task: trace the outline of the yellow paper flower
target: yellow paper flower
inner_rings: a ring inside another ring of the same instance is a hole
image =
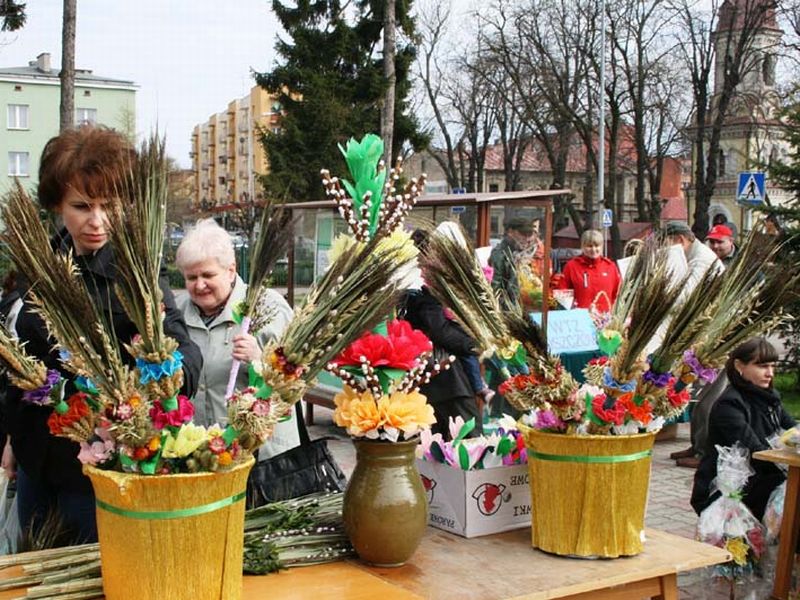
[[[334,398],[336,409],[334,413],[334,419],[338,426],[346,427],[349,433],[356,436],[363,436],[369,431],[377,429],[381,424],[381,420],[377,405],[371,393],[367,392],[361,394],[345,385],[345,389]]]
[[[209,438],[208,433],[204,427],[189,423],[182,425],[176,437],[171,433],[167,433],[162,452],[163,458],[181,458],[187,456],[193,452]]]
[[[434,412],[424,396],[418,392],[396,392],[382,397],[376,402],[371,392],[360,392],[347,386],[334,399],[335,406],[334,419],[336,424],[347,429],[350,434],[359,437],[366,435],[370,432],[378,433],[381,428],[391,427],[402,431],[408,435],[414,435],[419,429],[428,427],[435,422]]]
[[[741,537],[734,538],[729,538],[725,544],[725,548],[732,556],[734,562],[738,565],[743,566],[747,564],[747,558],[749,547]]]
[[[426,397],[418,392],[418,391],[408,393],[398,392],[393,393],[388,397],[381,398],[379,402],[379,410],[384,425],[396,428],[410,435],[414,434],[421,428],[425,428],[435,423],[435,417],[433,407],[427,403]]]
[[[502,359],[507,360],[511,360],[515,355],[520,344],[518,341],[513,341],[508,345],[498,349],[497,353]]]

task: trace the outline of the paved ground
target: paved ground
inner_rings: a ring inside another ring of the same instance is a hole
[[[646,522],[647,526],[690,538],[694,537],[696,517],[689,503],[694,470],[677,467],[669,457],[669,453],[689,447],[688,424],[681,424],[674,439],[656,442],[653,460]],[[315,406],[315,425],[310,428],[311,438],[326,436],[332,438],[328,445],[344,472],[349,475],[354,467],[355,453],[352,444],[342,429],[332,425],[331,411]],[[679,580],[682,600],[726,600],[732,597],[729,584],[725,581],[716,579],[712,569],[703,569],[680,575]],[[760,600],[769,598],[771,586],[771,577],[746,585],[737,585],[733,591],[735,598],[741,600]]]

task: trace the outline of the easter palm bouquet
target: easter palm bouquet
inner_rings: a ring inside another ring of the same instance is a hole
[[[413,246],[391,237],[345,247],[320,282],[314,285],[281,338],[265,348],[262,359],[251,366],[251,387],[236,392],[228,402],[228,425],[204,427],[193,424],[194,404],[180,392],[183,382],[183,359],[177,342],[163,331],[164,305],[160,281],[168,173],[163,141],[153,138],[140,149],[117,186],[117,197],[109,202],[108,211],[117,276],[114,293],[139,333],[131,340],[118,340],[113,327],[96,307],[71,254],[56,253],[40,220],[37,207],[20,185],[13,190],[2,212],[7,228],[3,237],[19,270],[29,275],[32,285],[30,299],[58,347],[58,358],[46,364],[28,355],[6,332],[0,359],[9,369],[12,382],[23,390],[23,401],[53,408],[47,424],[52,434],[78,442],[80,461],[106,469],[150,475],[225,470],[246,461],[299,399],[315,376],[365,330],[373,328],[397,302],[400,274],[410,269],[415,255]]]
[[[433,409],[418,389],[436,374],[449,366],[454,357],[433,361],[433,346],[427,337],[404,320],[379,321],[373,328],[363,328],[360,336],[330,359],[325,368],[343,381],[343,390],[334,399],[335,404],[334,421],[355,438],[378,439],[394,442],[412,439],[435,422]],[[322,180],[328,196],[335,202],[342,217],[348,225],[351,235],[342,234],[335,240],[331,253],[334,258],[364,248],[399,247],[411,258],[408,267],[415,266],[418,252],[409,235],[402,230],[403,222],[424,188],[424,176],[410,180],[401,191],[395,188],[402,174],[401,160],[388,173],[382,160],[384,145],[379,137],[368,133],[361,141],[352,139],[340,149],[345,158],[352,180],[338,178],[323,169]],[[398,274],[397,284],[405,289],[407,272]],[[380,314],[384,317],[392,312],[394,306],[382,305]]]

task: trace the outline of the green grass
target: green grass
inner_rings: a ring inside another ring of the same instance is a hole
[[[800,420],[800,382],[798,382],[798,373],[796,372],[785,372],[776,374],[774,381],[774,388],[780,392],[783,403],[787,411],[796,419]]]

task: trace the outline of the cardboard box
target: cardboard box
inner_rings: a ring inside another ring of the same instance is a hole
[[[531,499],[527,464],[471,471],[465,471],[438,463],[417,459],[417,467],[423,480],[429,506],[429,525],[469,538],[531,526]]]

